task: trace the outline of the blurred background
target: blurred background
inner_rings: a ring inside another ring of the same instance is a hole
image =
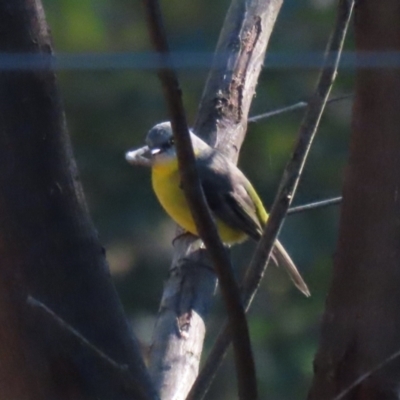
[[[168,116],[155,70],[146,56],[151,49],[141,2],[129,0],[43,0],[57,53],[79,55],[68,69],[63,67],[58,73],[69,128],[88,204],[102,243],[107,248],[107,256],[116,285],[134,329],[144,347],[149,345],[164,281],[168,274],[175,226],[159,206],[151,188],[149,169],[129,166],[124,159],[125,151],[142,145],[147,130]],[[339,207],[335,206],[288,217],[280,237],[301,271],[313,295],[308,300],[295,290],[285,273],[273,267],[269,269],[251,310],[249,320],[258,370],[261,397],[276,400],[305,398],[312,375],[312,362],[318,341],[319,325],[329,284],[338,227]],[[308,99],[315,87],[322,55],[334,22],[336,0],[285,0],[271,39],[265,64],[251,111],[254,115]],[[162,5],[172,50],[182,55],[182,63],[177,61],[189,122],[193,122],[208,71],[208,65],[230,2],[226,0],[167,0]],[[346,160],[352,101],[348,99],[328,105],[293,204],[301,204],[340,195],[343,172]],[[266,205],[270,206],[283,170],[292,149],[303,111],[295,111],[250,125],[239,163],[259,192]],[[209,399],[231,399],[236,391],[232,363],[228,357],[208,396]],[[331,96],[352,93],[354,70],[344,66],[341,70]],[[218,299],[210,317],[205,351],[210,348],[225,312]],[[233,249],[234,263],[239,270],[246,266],[255,243],[247,243]],[[82,60],[93,54],[109,55],[110,65],[87,66]],[[209,57],[191,58],[184,55],[193,52],[209,53]],[[121,63],[129,51],[130,65],[124,68]],[[351,29],[346,44],[347,49],[352,47]]]

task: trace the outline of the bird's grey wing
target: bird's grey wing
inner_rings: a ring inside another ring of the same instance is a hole
[[[219,218],[228,225],[241,230],[254,239],[258,240],[262,231],[260,223],[257,216],[254,204],[245,188],[247,180],[239,170],[223,156],[218,153],[213,153],[206,157],[202,158],[198,165],[198,169],[201,182],[208,205],[217,218]]]
[[[201,182],[208,203],[211,210],[214,214],[228,225],[241,230],[257,241],[260,237],[262,232],[261,224],[257,216],[254,203],[246,189],[250,184],[247,179],[236,166],[228,161],[225,157],[216,153],[210,153],[207,157],[203,156],[197,164]],[[290,257],[280,243],[276,241],[271,257],[274,261],[276,265],[282,265],[286,270],[297,287],[301,291],[308,297],[310,293],[307,286]]]

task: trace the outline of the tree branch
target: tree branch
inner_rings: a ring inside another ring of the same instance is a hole
[[[57,335],[58,340],[62,339],[66,350],[79,348],[80,357],[94,359],[98,365],[102,365],[107,372],[109,380],[113,380],[116,387],[123,388],[124,398],[135,399],[142,399],[144,400],[151,399],[146,391],[144,390],[139,377],[131,372],[128,364],[120,364],[110,357],[69,324],[46,305],[32,296],[28,295],[26,302],[29,307],[37,314],[39,320],[44,322],[44,326],[53,326],[52,333]],[[87,357],[86,353],[90,354]]]
[[[310,101],[298,133],[298,139],[290,160],[284,171],[279,190],[274,202],[269,219],[255,253],[246,273],[242,292],[246,309],[248,309],[264,274],[268,259],[276,238],[282,225],[288,209],[292,200],[311,145],[317,129],[319,122],[336,75],[342,49],[354,2],[347,0],[340,0],[337,17],[332,35],[328,44],[324,67],[321,72],[316,89]],[[187,400],[198,400],[203,398],[208,389],[225,354],[231,340],[229,328],[226,323],[221,330],[198,378],[190,391]]]
[[[309,102],[305,101],[301,101],[292,105],[273,110],[265,113],[254,116],[249,118],[249,123],[256,123],[262,120],[271,118],[271,117],[298,110],[308,107]],[[346,94],[348,95],[337,96],[327,100],[326,104],[330,104],[336,102],[349,99],[355,96],[352,94]]]
[[[217,147],[235,162],[247,127],[247,116],[265,55],[265,50],[283,0],[247,1],[245,7],[242,0],[233,0],[225,19],[218,43],[214,60],[203,95],[194,129],[196,133],[211,144],[215,144],[218,140]],[[150,370],[165,398],[184,399],[197,374],[205,332],[204,320],[211,305],[216,283],[216,278],[205,252],[198,248],[190,235],[179,235],[174,241],[174,256],[170,272],[170,278],[166,282],[150,355]]]
[[[312,143],[315,135],[332,86],[336,77],[342,49],[353,7],[355,1],[345,0],[340,0],[335,25],[326,51],[325,64],[321,72],[315,92],[311,98],[298,133],[298,139],[290,160],[285,169],[276,198],[273,204],[269,218],[262,237],[258,245],[245,277],[244,289],[245,295],[245,304],[247,304],[253,296],[259,284],[259,277],[263,275],[272,248],[294,196],[299,181]]]
[[[312,210],[326,207],[339,204],[342,202],[342,197],[336,197],[334,198],[320,201],[307,204],[289,208],[287,212],[287,215],[292,215],[294,214]]]
[[[282,4],[282,0],[267,0],[263,1],[255,0],[244,2],[240,0],[232,0],[218,42],[213,65],[209,74],[203,94],[194,126],[194,132],[233,161],[237,162],[240,149],[246,133],[248,120],[248,114],[264,59],[266,50],[274,25]]]
[[[226,17],[218,43],[213,65],[203,95],[194,129],[196,133],[211,144],[217,143],[218,149],[235,161],[246,131],[248,113],[264,58],[266,47],[282,2],[281,0],[251,1],[247,2],[245,7],[242,0],[233,0]],[[163,398],[184,398],[197,373],[204,335],[204,320],[211,303],[215,280],[209,261],[187,235],[180,235],[174,242],[175,251],[169,279],[165,285],[164,293],[150,354],[150,368],[152,376],[157,376],[157,384],[162,386]],[[190,378],[184,382],[179,371],[184,371],[186,379],[190,373]],[[176,335],[176,331],[180,332],[184,326],[183,335]]]
[[[149,29],[155,49],[159,52],[162,63],[158,73],[163,87],[164,95],[168,108],[175,137],[179,168],[183,189],[195,222],[197,230],[206,247],[211,258],[220,283],[222,294],[227,311],[232,335],[238,383],[239,399],[257,399],[257,386],[254,363],[246,317],[242,303],[239,288],[234,276],[233,271],[228,254],[219,237],[218,232],[205,199],[196,167],[195,158],[188,129],[178,81],[174,70],[166,62],[169,58],[168,53],[169,51],[159,5],[157,0],[146,0],[145,2]]]
[[[108,356],[96,346],[92,343],[69,324],[43,303],[35,298],[29,295],[26,300],[26,303],[36,311],[39,311],[51,319],[53,323],[57,324],[58,327],[65,332],[66,332],[76,340],[80,345],[84,346],[90,350],[96,357],[100,359],[114,369],[118,370],[120,372],[124,372],[128,371],[128,364],[119,364]]]
[[[400,357],[400,350],[398,350],[392,354],[373,368],[368,371],[360,376],[352,383],[331,400],[341,400],[345,398],[350,392],[363,382],[374,374],[382,369],[390,363],[394,361]]]

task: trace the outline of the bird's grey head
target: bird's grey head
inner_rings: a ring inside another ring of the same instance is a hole
[[[158,124],[151,128],[146,137],[146,143],[150,150],[153,159],[157,162],[169,161],[172,157],[176,157],[176,152],[173,133],[172,131],[171,122],[167,121]],[[190,132],[192,142],[195,152],[207,150],[211,148],[202,140],[194,134]]]
[[[150,150],[151,155],[154,160],[159,162],[166,161],[171,158],[176,156],[173,134],[171,125],[169,121],[158,124],[151,128],[146,137],[146,143]]]

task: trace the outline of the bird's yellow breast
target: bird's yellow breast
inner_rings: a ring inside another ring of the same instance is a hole
[[[184,194],[181,183],[177,160],[174,160],[154,165],[152,169],[152,183],[153,189],[159,201],[165,210],[174,221],[184,229],[193,234],[199,236]],[[227,225],[220,219],[216,218],[217,229],[223,242],[229,244],[240,242],[246,239],[247,235],[241,231],[233,228]]]

